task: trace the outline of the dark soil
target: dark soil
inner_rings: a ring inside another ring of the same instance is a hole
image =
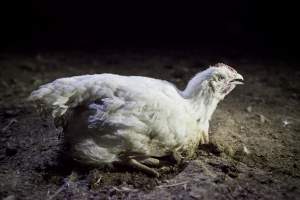
[[[94,53],[43,53],[34,55],[0,54],[0,61],[0,132],[0,198],[5,199],[144,199],[300,199],[300,70],[296,70],[296,65],[282,60],[268,60],[244,57],[211,57],[193,52],[139,52],[135,51],[113,52],[115,51]],[[237,88],[218,106],[210,125],[210,139],[212,144],[200,146],[195,159],[159,178],[154,178],[127,168],[99,169],[79,165],[69,158],[64,145],[62,131],[54,126],[53,121],[49,118],[41,118],[26,101],[29,94],[40,85],[60,77],[108,72],[129,75],[149,76],[168,80],[183,88],[190,77],[207,66],[218,62],[223,62],[232,66],[245,77],[246,84]]]

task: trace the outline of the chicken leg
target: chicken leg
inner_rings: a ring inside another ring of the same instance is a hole
[[[128,162],[129,166],[130,166],[146,173],[153,176],[157,177],[161,176],[160,175],[155,169],[151,168],[144,164],[143,164],[135,159],[134,158],[130,158]],[[147,160],[148,164],[153,164],[151,160]]]

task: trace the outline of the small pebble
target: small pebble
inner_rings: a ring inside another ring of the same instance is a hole
[[[260,121],[263,125],[266,121],[265,115],[264,117],[262,114],[259,114]]]
[[[283,127],[285,127],[291,124],[291,122],[285,119],[285,120],[282,121],[283,125]]]
[[[250,155],[250,152],[246,146],[244,144],[243,146],[243,152],[248,155],[249,153]]]
[[[245,127],[244,126],[240,126],[240,130],[241,132],[245,131]]]
[[[247,112],[250,113],[252,112],[252,106],[248,106],[246,109]]]

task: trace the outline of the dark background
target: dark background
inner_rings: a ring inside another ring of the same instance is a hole
[[[13,1],[7,5],[2,5],[1,29],[2,35],[0,39],[2,50],[34,51],[49,50],[80,50],[84,49],[88,50],[108,48],[129,48],[134,47],[146,49],[151,48],[157,49],[164,48],[179,49],[190,48],[206,50],[207,49],[227,52],[232,50],[240,52],[257,54],[291,56],[297,59],[297,48],[299,44],[297,25],[299,26],[297,5],[288,2],[258,1],[203,1],[199,3],[179,3],[127,2],[101,3],[101,1],[34,1]]]

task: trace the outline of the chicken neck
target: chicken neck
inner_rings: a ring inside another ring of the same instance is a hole
[[[216,108],[216,107],[220,100],[210,87],[208,81],[201,81],[203,82],[197,84],[189,83],[184,91],[181,93],[183,97],[192,108],[196,116],[198,122],[201,123],[206,123],[210,120],[212,115]],[[190,82],[193,81],[192,79]]]

